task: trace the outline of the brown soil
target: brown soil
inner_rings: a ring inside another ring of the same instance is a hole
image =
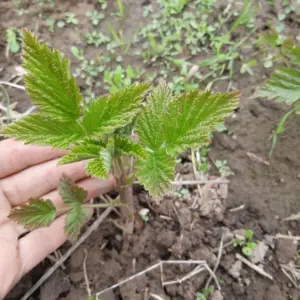
[[[191,195],[179,200],[168,196],[154,212],[151,208],[150,220],[144,227],[139,229],[124,246],[121,232],[107,221],[80,246],[67,262],[64,270],[58,270],[31,299],[51,300],[62,299],[68,300],[87,299],[84,281],[83,269],[84,249],[88,249],[87,268],[92,290],[99,291],[137,272],[142,271],[160,260],[186,260],[190,259],[205,260],[213,269],[222,233],[228,228],[231,232],[237,229],[252,229],[255,233],[255,239],[263,241],[266,235],[274,235],[278,233],[299,235],[299,221],[282,222],[282,219],[300,211],[299,195],[300,191],[300,118],[291,118],[288,123],[286,132],[281,136],[272,158],[267,157],[271,144],[270,137],[280,118],[289,108],[271,101],[250,98],[265,78],[265,71],[257,66],[254,76],[239,75],[234,82],[234,88],[243,91],[239,111],[225,123],[234,136],[223,133],[215,133],[210,154],[211,160],[226,159],[235,176],[231,176],[227,200],[221,200],[222,209],[219,215],[209,213],[205,218],[199,210],[187,209],[198,192],[191,189]],[[300,295],[280,269],[280,263],[287,263],[295,258],[298,248],[291,241],[286,240],[271,244],[262,263],[266,272],[274,277],[274,281],[264,278],[244,265],[236,279],[230,270],[235,261],[235,253],[240,251],[230,246],[226,247],[216,275],[222,282],[222,293],[225,299],[269,300],[300,299]],[[158,295],[164,299],[181,300],[196,300],[195,293],[203,290],[207,277],[207,273],[202,273],[183,283],[162,288],[159,270],[155,270],[132,281],[103,296],[102,299],[128,299],[132,300],[149,299],[159,299],[152,297],[146,298],[150,293]],[[5,58],[5,29],[9,27],[25,27],[33,29],[40,9],[38,4],[30,6],[30,14],[17,19],[11,1],[2,0],[0,4],[1,29],[0,46],[0,76],[2,80],[10,80],[15,73],[14,67],[20,64],[19,54]],[[38,32],[41,38],[51,42],[59,49],[68,55],[70,46],[80,39],[80,27],[91,27],[83,22],[78,28],[66,28],[51,34],[43,22],[39,22]],[[50,261],[44,261],[18,284],[6,299],[19,299],[50,265]],[[61,15],[66,12],[74,12],[79,20],[93,6],[93,1],[84,0],[80,2],[69,0],[61,2],[56,6],[53,16]],[[125,1],[129,14],[135,18],[125,21],[128,32],[133,32],[141,18],[142,4],[138,1]],[[165,269],[165,279],[174,279],[183,276],[192,270],[192,266],[173,266]],[[9,89],[11,100],[17,102],[17,109],[21,112],[28,108],[29,102],[24,93],[14,89]],[[188,178],[192,172],[188,157],[184,155],[178,170]],[[140,192],[138,196],[140,207],[148,207],[149,200],[146,192]],[[251,152],[269,163],[268,165],[251,160],[247,154]],[[243,204],[245,208],[237,212],[230,212],[231,208],[237,207]],[[63,252],[71,245],[67,244],[62,248]],[[264,15],[259,22],[265,24]],[[166,220],[161,218],[162,215],[170,217]],[[293,33],[295,24],[289,27]],[[78,63],[71,57],[74,66]],[[220,299],[215,296],[210,299]]]

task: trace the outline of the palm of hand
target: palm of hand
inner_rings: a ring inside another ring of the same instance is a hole
[[[87,190],[89,199],[106,192],[112,188],[112,182],[108,181],[101,181],[87,177],[84,168],[85,162],[80,162],[68,165],[57,167],[57,159],[63,153],[55,151],[49,147],[35,147],[25,146],[21,143],[10,140],[0,142],[0,240],[1,245],[0,250],[0,299],[3,299],[20,278],[34,267],[48,255],[60,246],[67,239],[63,229],[65,216],[60,216],[47,228],[43,228],[32,231],[21,237],[19,237],[27,231],[12,221],[7,217],[11,208],[26,202],[32,197],[39,197],[52,200],[57,208],[63,208],[64,204],[56,189],[59,179],[64,172],[79,185]]]

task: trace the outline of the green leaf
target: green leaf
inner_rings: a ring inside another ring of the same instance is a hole
[[[82,97],[74,77],[71,75],[70,70],[69,61],[67,58],[63,58],[59,52],[55,49],[51,50],[47,45],[39,43],[35,36],[25,29],[23,32],[23,67],[27,72],[24,78],[26,86],[26,90],[32,101],[36,106],[40,108],[41,112],[55,119],[62,121],[73,121],[80,117],[80,104]]]
[[[90,215],[88,208],[84,207],[79,204],[73,204],[71,209],[68,213],[66,217],[65,226],[64,228],[70,239],[70,240],[75,241],[78,237],[80,233],[80,231],[84,223],[89,219]]]
[[[56,209],[54,205],[51,200],[46,200],[35,198],[31,198],[28,203],[23,204],[16,208],[12,209],[8,217],[14,221],[24,226],[30,230],[33,230],[40,227],[46,227],[50,225],[54,221],[56,217]]]
[[[17,30],[13,28],[8,28],[6,31],[7,42],[9,47],[9,51],[13,52],[11,53],[15,53],[19,52],[20,48],[20,47],[17,36]]]
[[[272,74],[270,79],[266,82],[264,87],[260,91],[260,96],[269,98],[270,99],[274,99],[280,102],[284,102],[290,105],[294,103],[300,99],[300,70],[285,68],[280,68]]]
[[[180,96],[180,97],[170,103],[167,115],[164,119],[164,127],[167,152],[177,155],[189,147],[193,148],[207,145],[210,140],[210,135],[215,129],[219,123],[223,122],[225,118],[229,116],[238,105],[238,94],[236,93],[214,94],[210,92],[204,92],[194,91]]]
[[[242,253],[243,251],[244,255],[249,256],[251,256],[253,252],[253,251],[250,247],[246,246],[242,248]]]
[[[46,118],[40,115],[30,115],[6,127],[0,131],[1,135],[23,141],[26,144],[33,144],[43,146],[53,146],[54,148],[65,149],[71,144],[76,142],[84,137],[84,132],[80,125],[76,122],[63,122]]]
[[[86,166],[86,170],[89,175],[94,176],[100,178],[107,178],[108,176],[108,162],[106,161],[101,157],[98,158],[90,161],[89,161],[87,165]],[[103,153],[102,154],[103,156]]]
[[[166,114],[168,105],[173,99],[170,89],[166,85],[162,84],[153,89],[147,100],[147,106],[137,119],[137,124],[138,134],[141,140],[145,146],[151,149],[159,149],[163,144],[165,139],[163,129],[163,121]]]
[[[59,160],[59,165],[67,164],[71,163],[88,159],[98,158],[100,150],[103,146],[103,144],[88,140],[84,140],[75,145],[69,152],[67,152],[69,153]]]
[[[253,250],[254,249],[258,246],[257,245],[255,242],[249,242],[248,244],[247,242],[247,247]]]
[[[145,93],[149,86],[149,84],[134,84],[134,85],[110,95],[105,96],[91,103],[85,112],[83,120],[83,124],[89,136],[97,138],[101,137],[105,134],[113,132],[117,128],[122,127],[131,122],[138,112]]]
[[[238,93],[215,94],[208,92],[204,92],[196,91],[184,94],[176,98],[171,96],[169,89],[165,86],[161,86],[154,90],[149,99],[148,105],[137,121],[139,135],[144,145],[152,150],[161,148],[162,147],[166,148],[168,153],[172,155],[178,154],[189,147],[193,148],[203,146],[209,143],[211,132],[216,128],[219,123],[223,122],[225,118],[231,114],[238,104]]]
[[[149,192],[155,199],[160,199],[163,194],[170,188],[170,184],[174,177],[175,163],[175,159],[174,159],[166,153],[165,149],[161,149],[154,152],[147,152],[147,156],[145,160],[141,160],[137,162],[137,171],[136,175],[139,180],[145,187]]]
[[[117,153],[124,155],[131,156],[131,155],[142,158],[145,158],[146,154],[144,149],[143,148],[140,144],[136,144],[133,142],[128,138],[123,138],[119,136],[116,136],[115,139],[115,148]]]
[[[254,233],[253,231],[249,229],[250,230],[248,230],[244,233],[244,237],[249,241],[251,241],[253,239]]]
[[[64,174],[63,175],[59,182],[58,191],[64,202],[64,203],[74,205],[72,204],[80,205],[87,199],[88,193],[86,190],[76,185],[69,177]]]

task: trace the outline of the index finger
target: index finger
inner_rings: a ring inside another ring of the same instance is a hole
[[[27,168],[47,161],[61,156],[64,154],[62,151],[53,150],[53,147],[40,147],[28,145],[24,145],[24,143],[10,139],[8,139],[0,142],[0,179],[13,174]]]

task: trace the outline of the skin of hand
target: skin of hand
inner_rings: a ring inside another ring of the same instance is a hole
[[[28,272],[44,259],[48,255],[54,251],[64,243],[67,239],[64,230],[65,215],[60,215],[49,227],[37,229],[30,232],[20,238],[20,235],[25,232],[24,228],[14,222],[7,217],[11,209],[23,203],[27,202],[29,198],[39,197],[52,200],[57,208],[63,208],[64,204],[58,193],[57,188],[59,180],[64,173],[79,185],[88,191],[88,200],[100,194],[110,191],[114,186],[114,181],[112,178],[108,180],[99,180],[91,178],[84,172],[85,161],[77,162],[69,165],[57,166],[58,159],[65,153],[56,151],[49,147],[45,147],[25,146],[23,143],[8,139],[0,142],[0,299],[3,299],[16,283],[20,280],[22,276]]]

